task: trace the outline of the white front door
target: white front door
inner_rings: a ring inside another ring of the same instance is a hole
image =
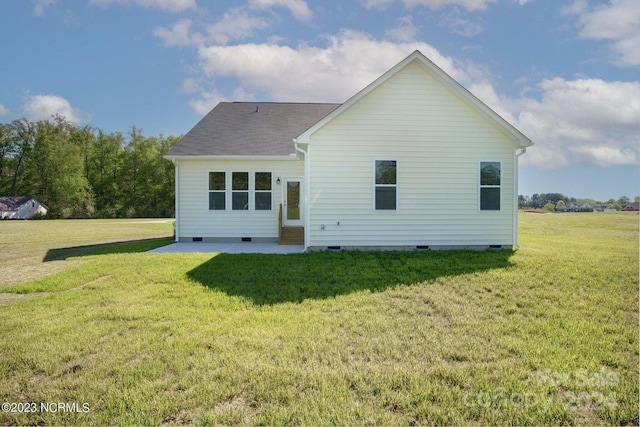
[[[283,198],[283,225],[288,226],[303,226],[304,210],[303,180],[299,178],[285,178],[283,187],[284,191]]]

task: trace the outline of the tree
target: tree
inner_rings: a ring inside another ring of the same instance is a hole
[[[13,134],[12,155],[15,160],[15,166],[12,181],[11,188],[9,192],[11,196],[15,196],[19,177],[21,172],[21,168],[25,159],[33,148],[37,130],[37,125],[29,120],[23,118],[12,121],[9,126]]]
[[[0,124],[0,194],[6,194],[9,189],[8,181],[5,176],[11,159],[10,154],[14,149],[14,138],[10,126],[4,124]]]
[[[543,208],[545,211],[552,212],[555,210],[555,205],[552,203],[546,203]]]
[[[95,139],[93,149],[91,155],[88,160],[90,164],[89,182],[93,190],[96,210],[96,216],[101,217],[113,218],[117,217],[122,208],[121,193],[122,193],[120,184],[122,171],[124,136],[120,133],[105,134],[103,131],[99,130]]]
[[[631,203],[631,200],[626,196],[621,196],[617,201],[618,204],[622,206],[622,209]]]
[[[109,217],[129,217],[133,216],[154,217],[174,215],[174,165],[163,156],[181,137],[144,137],[140,129],[133,127],[126,138],[119,132],[107,134],[90,126],[79,126],[68,121],[62,116],[57,116],[36,122],[20,119],[8,124],[0,124],[0,194],[33,195],[49,207],[49,216],[64,218]]]
[[[564,209],[566,205],[564,201],[563,200],[559,200],[556,205],[555,208],[555,209],[560,211]]]

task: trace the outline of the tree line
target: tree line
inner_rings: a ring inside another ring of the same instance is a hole
[[[125,134],[120,132],[108,133],[89,125],[81,126],[72,123],[57,114],[49,120],[32,121],[24,118],[7,123],[0,123],[0,196],[33,196],[48,207],[48,217],[61,218],[172,217],[174,213],[174,168],[172,163],[162,156],[181,138],[172,136],[144,137],[141,129],[133,127]]]
[[[604,202],[591,199],[569,197],[560,193],[536,193],[531,196],[519,195],[519,208],[546,209],[544,208],[553,210],[557,208],[561,208],[571,203],[587,203],[595,209],[607,207],[606,208],[621,210],[633,202],[629,197],[623,196],[617,199],[612,198]],[[640,202],[640,196],[635,196],[635,202]]]

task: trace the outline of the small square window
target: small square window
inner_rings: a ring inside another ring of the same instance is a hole
[[[225,205],[225,193],[223,192],[210,192],[209,195],[209,209],[212,210],[225,210],[226,206]]]

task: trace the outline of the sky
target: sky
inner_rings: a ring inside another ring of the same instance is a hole
[[[126,132],[135,125],[147,136],[184,134],[220,101],[343,102],[417,49],[535,142],[520,159],[519,194],[557,192],[573,197],[606,200],[640,195],[640,0],[137,0],[0,0],[0,123],[23,117],[37,121],[59,113],[78,125],[90,125],[107,132]]]

